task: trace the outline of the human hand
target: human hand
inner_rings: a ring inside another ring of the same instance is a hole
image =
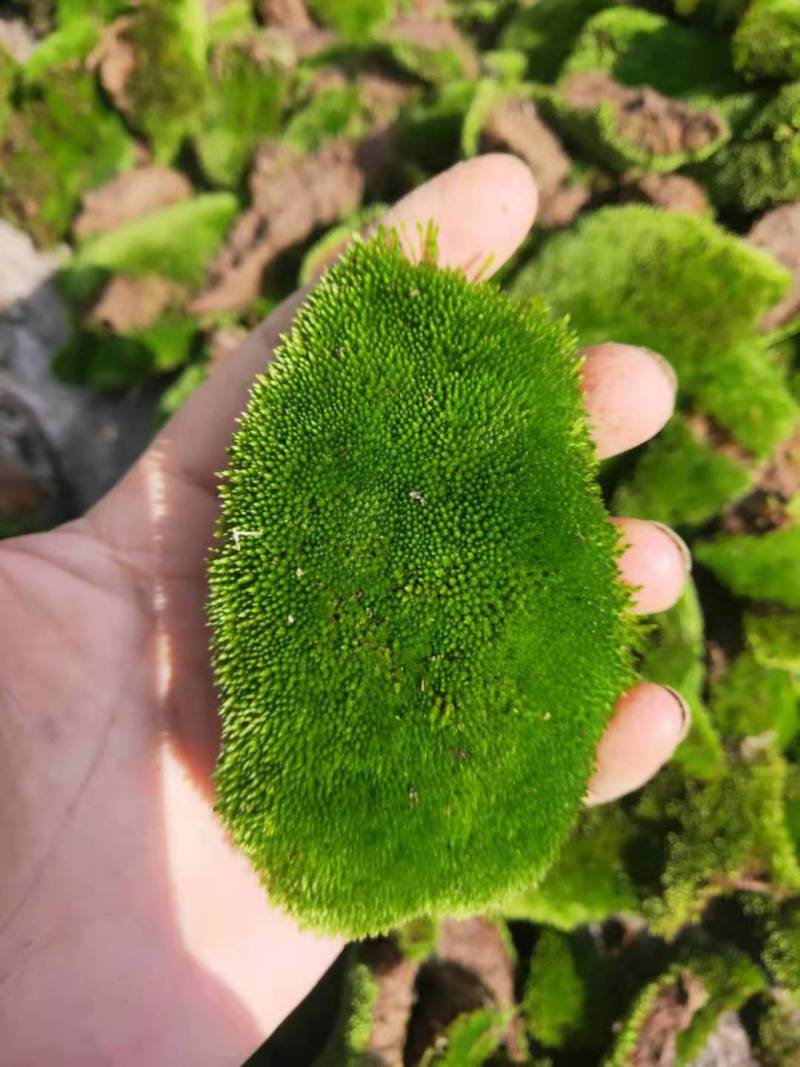
[[[204,613],[206,557],[217,513],[216,481],[236,417],[246,405],[249,385],[290,323],[302,294],[280,307],[192,397],[119,486],[83,519],[50,533],[0,545],[0,849],[6,863],[0,892],[1,1062],[15,1067],[55,1059],[67,1064],[235,1064],[245,1059],[305,995],[340,950],[340,942],[301,933],[290,919],[270,908],[256,874],[228,842],[214,814],[211,780],[219,738]],[[492,254],[494,270],[516,250],[536,216],[536,193],[529,171],[511,156],[488,156],[459,165],[411,194],[389,213],[388,224],[404,223],[409,233],[432,218],[439,226],[440,261],[474,275]],[[662,360],[638,349],[609,344],[588,351],[584,369],[585,398],[600,456],[610,456],[642,442],[658,431],[671,414],[676,383]],[[686,727],[686,714],[674,693],[643,683],[622,698],[600,748],[589,801],[606,801],[642,785],[669,757]],[[628,548],[619,563],[641,613],[666,609],[679,597],[688,565],[679,541],[657,524],[619,519]]]

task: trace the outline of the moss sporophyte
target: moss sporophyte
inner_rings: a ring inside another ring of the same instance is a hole
[[[414,915],[472,913],[543,877],[578,814],[598,745],[615,701],[633,681],[634,624],[616,563],[620,548],[595,480],[597,462],[582,406],[576,338],[538,302],[516,306],[489,283],[472,284],[458,271],[439,269],[431,252],[417,265],[404,258],[397,235],[382,233],[368,243],[356,242],[312,292],[265,374],[258,378],[230,448],[230,467],[221,485],[222,515],[209,572],[214,669],[222,692],[223,746],[216,773],[219,811],[235,840],[263,875],[271,897],[310,927],[360,936],[385,930]]]

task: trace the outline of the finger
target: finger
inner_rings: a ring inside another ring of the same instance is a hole
[[[660,523],[632,518],[611,519],[621,532],[621,539],[625,549],[619,560],[620,572],[624,581],[633,588],[633,607],[638,614],[648,614],[666,610],[674,605],[680,597],[691,570],[691,556],[687,546],[675,531]]]
[[[529,169],[518,157],[498,153],[485,155],[457,165],[410,193],[386,214],[384,224],[397,228],[406,256],[416,263],[423,253],[417,227],[434,219],[438,230],[438,263],[442,266],[462,269],[471,277],[492,275],[515,252],[533,224],[538,204],[537,187]]]
[[[492,256],[492,260],[484,275],[496,270],[511,256],[530,230],[537,210],[537,190],[529,169],[516,157],[492,153],[457,165],[409,194],[387,213],[385,223],[401,228],[401,238],[411,256],[419,255],[418,228],[433,220],[438,228],[439,263],[444,266],[458,267],[475,276]],[[265,368],[281,334],[287,330],[304,294],[300,293],[284,303],[188,401],[163,432],[176,465],[212,490],[217,486],[214,474],[225,466],[225,452],[236,418],[246,406],[251,379]]]
[[[650,440],[666,423],[673,413],[677,388],[677,378],[671,366],[663,357],[649,350],[622,344],[608,343],[586,349],[582,379],[590,425],[599,456],[605,459]]]
[[[617,704],[614,715],[598,748],[596,771],[590,782],[586,802],[589,806],[610,802],[643,786],[667,762],[690,729],[692,713],[683,698],[674,690],[651,683],[642,683],[630,690]]]

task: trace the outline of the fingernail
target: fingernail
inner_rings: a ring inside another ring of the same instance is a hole
[[[690,705],[677,690],[669,686],[662,687],[675,699],[681,711],[682,719],[682,726],[679,743],[684,741],[690,732],[692,724],[692,714]]]
[[[642,348],[653,360],[660,367],[668,381],[673,392],[677,392],[678,386],[678,377],[671,363],[660,353],[648,348]]]
[[[680,553],[684,566],[684,570],[687,575],[691,574],[693,566],[693,561],[691,551],[686,543],[674,529],[660,522],[653,522],[653,524],[664,532],[673,542]]]

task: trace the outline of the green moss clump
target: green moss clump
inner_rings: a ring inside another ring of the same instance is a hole
[[[800,81],[786,86],[745,124],[740,137],[720,150],[709,165],[705,176],[713,199],[721,208],[737,208],[747,213],[752,213],[800,198]]]
[[[798,1008],[784,998],[776,998],[761,1020],[759,1025],[757,1049],[758,1061],[764,1067],[795,1067],[800,1060],[800,1026],[798,1026]]]
[[[504,48],[521,50],[526,56],[529,76],[536,82],[549,83],[555,80],[563,63],[569,54],[579,33],[588,19],[603,9],[614,5],[615,0],[540,0],[533,6],[517,11],[505,29],[501,40]]]
[[[236,186],[240,181],[256,147],[260,142],[277,131],[286,90],[287,79],[274,63],[260,58],[258,37],[244,40],[223,41],[212,51],[209,67],[209,90],[193,143],[204,172],[215,185]]]
[[[732,66],[727,39],[718,34],[708,33],[697,27],[680,24],[659,15],[634,7],[616,6],[600,12],[586,23],[561,71],[561,81],[576,73],[603,70],[622,84],[631,86],[650,85],[665,95],[701,105],[711,102],[714,98],[741,92],[742,85]]]
[[[440,1047],[427,1050],[420,1062],[420,1067],[483,1067],[500,1046],[503,1034],[508,1025],[510,1013],[487,1009],[482,1009],[461,1016],[452,1023],[438,1043]]]
[[[748,643],[757,661],[766,666],[800,675],[800,611],[768,613],[747,612],[744,617],[745,631]]]
[[[350,946],[347,951],[347,970],[337,1022],[323,1052],[314,1063],[314,1067],[365,1067],[365,1055],[374,1024],[374,1010],[379,996],[379,982],[371,966],[359,959],[357,946]]]
[[[695,550],[697,559],[712,570],[719,580],[737,594],[757,601],[766,600],[792,608],[800,608],[800,526],[790,526],[761,536],[739,535],[698,543]]]
[[[797,424],[800,412],[787,383],[785,374],[766,338],[752,337],[714,354],[714,366],[697,376],[693,398],[696,406],[714,417],[718,423],[732,432],[742,446],[758,458],[765,458],[790,435]]]
[[[682,957],[663,975],[648,984],[638,997],[616,1041],[613,1052],[606,1062],[608,1067],[627,1067],[634,1062],[641,1062],[641,1051],[650,1048],[646,1032],[647,1024],[655,1012],[677,1010],[684,1018],[683,1025],[676,1026],[674,1064],[678,1067],[686,1067],[700,1054],[723,1013],[739,1009],[744,1003],[764,989],[766,984],[763,972],[743,953],[728,946],[720,946]],[[668,1031],[664,1031],[662,1040],[666,1038]]]
[[[589,158],[619,174],[631,172],[669,173],[689,164],[703,161],[716,152],[729,139],[730,133],[726,122],[718,115],[715,136],[694,147],[688,147],[680,151],[657,151],[643,139],[641,128],[628,132],[620,123],[622,107],[607,100],[592,108],[577,107],[564,95],[557,91],[539,93],[539,105],[543,113],[569,142],[578,148]],[[695,111],[694,115],[707,114]]]
[[[734,56],[737,68],[749,75],[756,77],[770,77],[788,80],[800,78],[800,8],[795,0],[754,0],[747,10],[733,39]]]
[[[617,514],[656,520],[675,527],[697,527],[709,520],[729,502],[743,495],[753,482],[755,474],[736,459],[718,450],[698,437],[685,417],[676,415],[662,432],[646,449],[632,476],[620,485],[614,496],[614,509]]]
[[[348,40],[359,43],[366,42],[379,26],[389,20],[395,12],[395,0],[311,0],[310,7],[320,21],[336,30]]]
[[[559,930],[568,931],[588,922],[602,921],[618,913],[637,913],[642,905],[639,894],[626,862],[626,854],[635,838],[636,826],[619,806],[592,809],[583,814],[552,868],[538,886],[511,897],[500,904],[503,915],[510,919],[523,919],[552,926]]]
[[[284,131],[284,141],[298,151],[313,152],[328,141],[347,136],[355,136],[363,132],[364,114],[357,86],[351,85],[340,88],[334,88],[322,91],[291,117]]]
[[[50,70],[42,81],[24,90],[20,105],[7,118],[5,135],[0,143],[0,215],[32,235],[39,245],[52,245],[61,238],[67,229],[82,193],[102,183],[115,173],[132,165],[134,154],[133,144],[117,115],[105,108],[91,75],[67,67],[62,70]]]
[[[135,64],[124,88],[125,110],[130,122],[150,140],[157,162],[168,162],[174,157],[184,137],[189,131],[206,96],[208,86],[206,74],[207,25],[204,0],[172,0],[171,4],[157,0],[140,0],[129,26],[124,30],[124,39],[134,48]]]
[[[94,330],[78,330],[54,358],[54,370],[63,380],[80,384],[90,384],[97,390],[118,390],[146,380],[153,375],[166,374],[182,366],[190,357],[198,329],[196,320],[177,311],[166,313],[152,325],[123,334],[115,334]]]
[[[764,954],[764,961],[775,980],[793,996],[798,1007],[800,1007],[800,899],[792,899],[774,907],[767,919],[768,934]]]
[[[780,749],[785,749],[794,739],[800,726],[800,712],[797,689],[793,678],[788,672],[764,666],[749,652],[738,657],[715,688],[711,708],[715,724],[726,736],[737,739],[774,735],[774,743]]]
[[[522,1009],[530,1035],[538,1042],[547,1047],[561,1048],[572,1043],[585,1026],[588,992],[573,954],[570,940],[567,935],[546,928],[540,935],[534,949],[524,995]]]
[[[159,275],[189,286],[201,284],[208,263],[220,246],[239,210],[236,197],[228,193],[209,193],[179,202],[131,221],[116,229],[87,239],[80,247],[68,271],[73,274],[99,268],[138,277]]]
[[[747,886],[754,870],[781,892],[795,891],[800,885],[800,871],[784,802],[788,766],[774,748],[760,745],[746,758],[733,762],[727,775],[706,784],[684,781],[678,789],[675,771],[663,774],[659,789],[668,796],[656,810],[674,826],[667,839],[667,856],[660,878],[661,889],[646,902],[645,911],[654,933],[673,938],[685,924],[698,921],[709,901],[722,892]]]
[[[423,917],[408,922],[395,931],[395,937],[399,950],[404,957],[415,962],[421,963],[427,958],[435,954],[439,938],[440,929],[438,920],[428,917]]]
[[[583,413],[573,337],[536,307],[521,312],[489,285],[471,287],[460,273],[438,270],[430,261],[409,265],[394,239],[355,244],[315,289],[267,375],[259,380],[232,446],[230,470],[222,486],[223,514],[210,573],[215,672],[222,689],[223,747],[216,774],[220,813],[240,846],[269,878],[270,895],[309,925],[363,936],[425,913],[471,913],[513,889],[541,878],[577,815],[599,741],[617,696],[631,684],[629,594],[616,575],[617,540],[593,480],[596,464]]]
[[[685,398],[692,400],[756,454],[766,454],[790,433],[798,414],[781,372],[755,331],[764,313],[781,299],[790,278],[780,265],[704,218],[635,205],[596,211],[568,233],[549,241],[539,256],[521,272],[512,287],[512,295],[519,300],[542,294],[559,313],[567,313],[585,345],[608,340],[644,345],[665,355],[676,369]]]
[[[57,0],[57,19],[59,27],[63,28],[73,23],[89,17],[101,23],[108,23],[115,17],[125,11],[129,6],[129,0]]]

